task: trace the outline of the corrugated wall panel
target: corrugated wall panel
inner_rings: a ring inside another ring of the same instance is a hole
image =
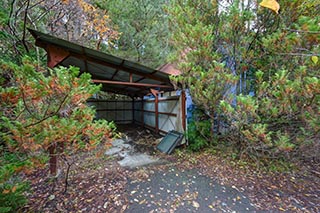
[[[149,99],[145,100],[134,100],[134,107],[132,101],[99,101],[89,102],[88,104],[96,107],[97,111],[97,118],[105,119],[110,121],[114,121],[117,123],[132,123],[143,124],[154,129],[155,129],[156,125],[155,112],[155,99]],[[158,126],[161,134],[174,130],[181,132],[184,132],[182,121],[181,96],[168,96],[164,97],[159,97],[158,108]]]
[[[97,119],[105,119],[109,121],[114,121],[117,123],[132,123],[133,118],[132,115],[132,102],[130,101],[119,101],[99,100],[95,100],[93,101],[88,101],[88,105],[93,106],[95,107],[97,111],[96,116]]]

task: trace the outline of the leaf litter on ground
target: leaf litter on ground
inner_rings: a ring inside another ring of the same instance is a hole
[[[29,201],[23,211],[28,212],[124,212],[131,208],[128,199],[130,193],[135,194],[135,192],[128,192],[127,187],[129,179],[135,182],[141,182],[150,181],[155,171],[165,171],[174,167],[176,170],[185,171],[193,169],[197,169],[200,173],[209,177],[223,186],[228,186],[242,193],[246,194],[255,207],[259,210],[271,211],[308,212],[320,212],[320,191],[319,164],[309,164],[298,166],[300,169],[294,172],[289,173],[271,172],[260,171],[248,166],[239,165],[230,163],[230,159],[204,151],[200,153],[188,153],[181,155],[181,153],[170,155],[156,154],[167,160],[167,164],[154,165],[147,168],[141,168],[133,170],[126,169],[121,167],[117,164],[116,159],[98,158],[92,153],[83,153],[76,157],[81,159],[78,164],[71,167],[68,191],[64,194],[64,178],[54,180],[48,177],[48,171],[45,169],[40,169],[30,174],[25,175],[26,179],[30,181],[31,185],[31,192],[27,194]],[[185,202],[189,202],[196,208],[201,206],[197,201],[195,195],[190,192],[185,192],[176,196],[174,202],[166,203],[167,207],[160,200],[158,204],[160,210],[172,212]],[[218,197],[207,207],[213,210],[221,211],[225,207]],[[233,200],[241,201],[242,197],[232,197]],[[148,200],[141,200],[137,201],[143,204],[147,204]],[[154,147],[148,148],[145,149],[154,152]],[[154,146],[151,142],[149,146]],[[180,178],[178,174],[175,178]],[[151,198],[156,196],[151,194]],[[147,142],[144,146],[148,146]]]

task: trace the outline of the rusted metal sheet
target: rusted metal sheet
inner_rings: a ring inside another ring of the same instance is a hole
[[[48,54],[47,57],[48,57],[47,66],[51,68],[53,68],[60,64],[60,63],[68,57],[70,53],[67,51],[59,47],[51,45],[46,45],[46,47],[45,48]]]

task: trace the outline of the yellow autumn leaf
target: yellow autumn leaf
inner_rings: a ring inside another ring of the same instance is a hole
[[[311,56],[311,59],[314,64],[317,64],[318,61],[318,57],[316,56]]]
[[[263,0],[260,4],[260,6],[268,8],[274,11],[278,14],[280,7],[279,3],[275,0]]]

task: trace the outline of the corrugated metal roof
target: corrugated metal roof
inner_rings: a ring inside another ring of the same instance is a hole
[[[49,46],[58,47],[61,51],[66,53],[61,61],[54,66],[68,66],[70,65],[79,67],[81,72],[89,72],[96,83],[103,82],[103,90],[120,94],[128,95],[132,97],[142,96],[150,93],[150,89],[160,89],[164,91],[170,91],[174,90],[169,78],[169,74],[145,66],[128,60],[82,46],[56,37],[33,30],[29,29],[30,32],[36,40],[36,45],[43,48],[50,54],[50,50]]]

